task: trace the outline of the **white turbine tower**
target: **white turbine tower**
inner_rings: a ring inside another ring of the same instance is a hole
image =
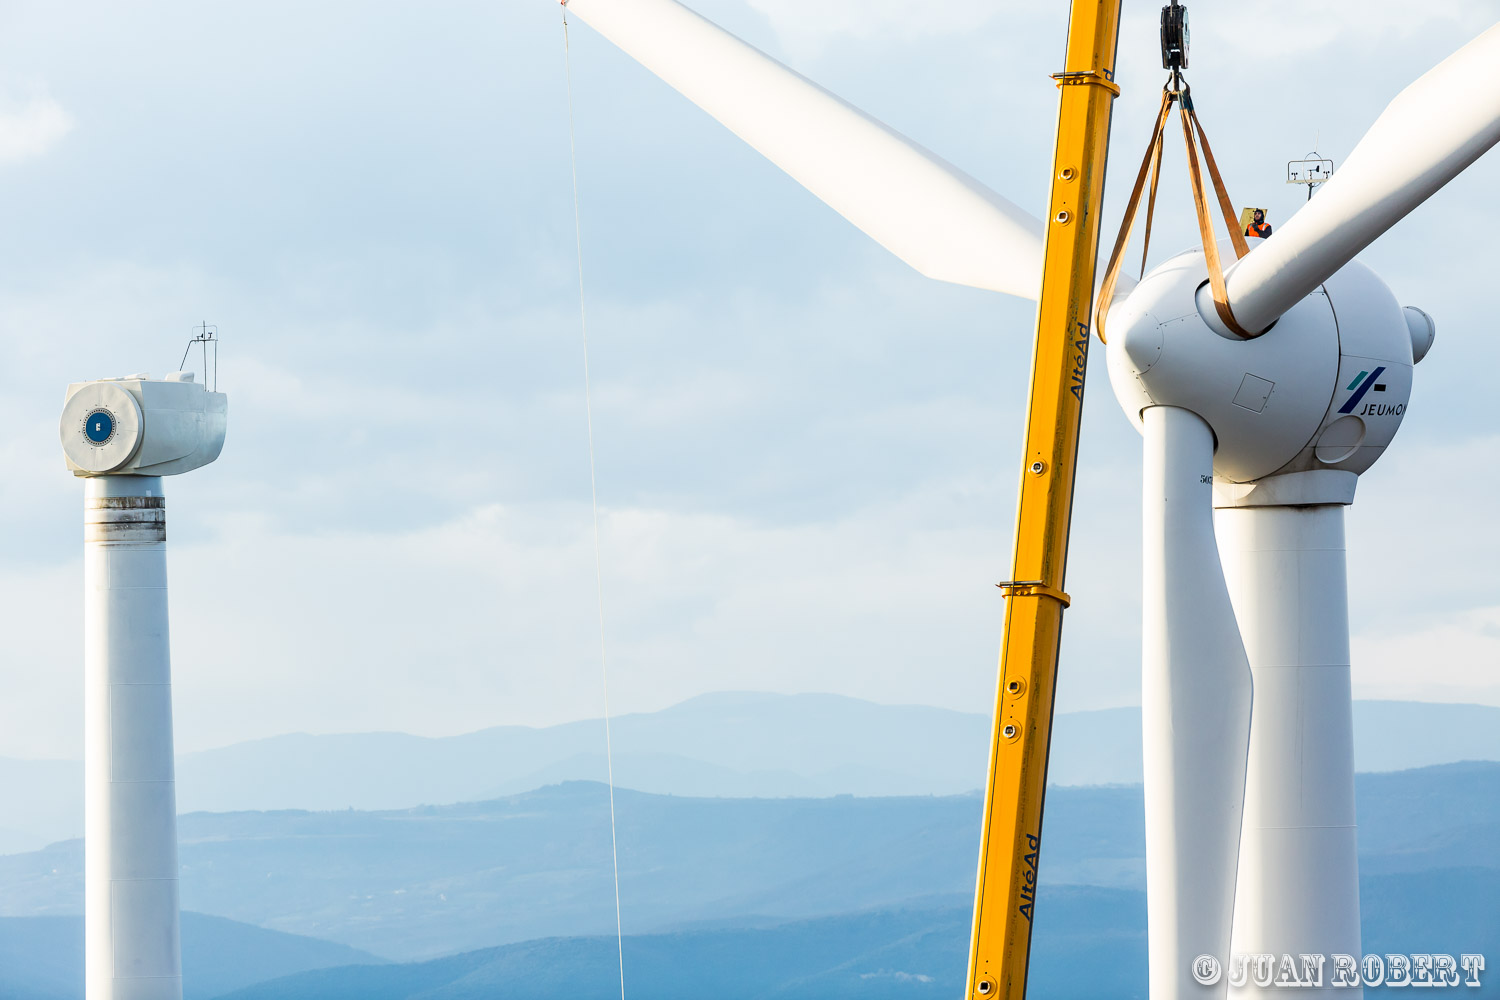
[[[84,641],[85,659],[85,858],[86,995],[89,1000],[182,1000],[166,559],[166,519],[162,477],[191,471],[215,461],[223,447],[228,397],[194,381],[192,373],[178,372],[159,382],[142,375],[69,385],[59,429],[69,471],[85,479]]]
[[[1343,508],[1353,501],[1356,482],[1394,438],[1410,395],[1412,368],[1431,347],[1435,327],[1423,311],[1402,306],[1381,280],[1352,258],[1500,140],[1500,31],[1497,25],[1454,54],[1399,95],[1316,198],[1226,273],[1228,305],[1249,339],[1230,332],[1216,314],[1201,249],[1178,255],[1114,296],[1109,311],[1109,372],[1119,402],[1145,436],[1143,712],[1146,794],[1150,994],[1153,1000],[1227,995],[1231,953],[1360,955]],[[930,277],[1031,298],[1039,294],[1040,222],[972,178],[672,0],[564,0],[573,12],[756,148],[855,225]],[[1209,987],[1193,975],[1198,956],[1216,958],[1224,974]],[[1348,998],[1361,990],[1331,987],[1332,968],[1325,969],[1325,992]]]

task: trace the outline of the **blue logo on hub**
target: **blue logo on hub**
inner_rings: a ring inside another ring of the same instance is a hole
[[[85,423],[85,436],[93,443],[97,445],[105,444],[112,438],[115,428],[114,418],[108,411],[98,410],[89,414]]]
[[[1348,415],[1356,407],[1372,387],[1378,392],[1384,392],[1385,386],[1377,383],[1380,377],[1386,370],[1385,366],[1375,368],[1373,372],[1363,371],[1347,386],[1345,390],[1354,390],[1352,395],[1337,412]]]

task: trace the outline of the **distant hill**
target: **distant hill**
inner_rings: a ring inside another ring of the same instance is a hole
[[[614,721],[615,778],[622,787],[665,794],[724,797],[951,795],[982,786],[990,737],[988,716],[926,707],[879,705],[842,696],[726,693],[701,696],[660,712],[625,715]],[[395,733],[281,736],[183,756],[178,765],[180,811],[383,809],[486,800],[569,780],[603,780],[602,724],[595,720],[544,728],[500,727],[440,740]],[[1360,771],[1389,771],[1464,760],[1500,760],[1500,707],[1401,702],[1355,702],[1356,764]],[[0,854],[29,850],[82,833],[81,770],[76,762],[0,760],[0,800],[16,804],[0,828]],[[1132,784],[1142,780],[1139,709],[1124,708],[1058,716],[1048,779],[1056,785]]]
[[[260,982],[310,970],[341,966],[350,975],[349,965],[383,965],[384,960],[349,947],[325,941],[273,931],[199,913],[184,912],[181,927],[184,970],[184,1000],[206,1000]],[[83,1000],[84,930],[82,916],[0,918],[0,999],[13,1000]]]
[[[766,927],[698,930],[628,937],[624,943],[628,992],[658,1000],[782,998],[789,1000],[895,1000],[899,998],[950,998],[962,994],[969,935],[968,906],[869,912]],[[403,1000],[417,996],[433,1000],[551,1000],[558,997],[605,1000],[620,996],[617,942],[610,937],[545,939],[378,970],[334,969],[258,984],[224,1000]],[[1144,996],[1144,898],[1140,893],[1094,888],[1052,890],[1046,927],[1039,926],[1033,960],[1041,995],[1060,998]]]
[[[545,937],[611,933],[614,926],[606,789],[594,783],[571,783],[484,803],[378,812],[192,814],[181,819],[183,905],[258,925],[338,941],[387,957],[407,960]],[[623,911],[627,933],[649,933],[715,921],[784,922],[943,898],[959,900],[972,892],[982,802],[978,796],[739,800],[684,798],[623,791],[617,797]],[[1468,763],[1358,778],[1361,864],[1365,873],[1399,875],[1464,866],[1500,870],[1493,829],[1500,823],[1500,763]],[[1048,798],[1041,869],[1044,883],[1140,889],[1144,873],[1143,808],[1139,786],[1054,789]],[[82,898],[82,848],[75,840],[30,854],[0,857],[0,912],[18,915],[79,912]],[[1443,902],[1461,913],[1472,890],[1459,884]]]
[[[597,783],[570,783],[489,802],[372,813],[352,811],[191,814],[180,819],[180,852],[183,906],[277,929],[336,940],[394,958],[418,958],[546,936],[613,932],[614,912],[606,789]],[[709,919],[768,916],[782,920],[879,906],[964,887],[973,877],[981,802],[975,796],[913,799],[691,799],[622,791],[617,796],[622,889],[629,930],[644,931]],[[0,856],[0,913],[23,914],[79,912],[82,898],[82,843],[69,841],[32,854]]]
[[[82,764],[70,761],[24,761],[0,757],[0,800],[10,803],[0,821],[0,854],[34,849],[52,840],[82,835]]]
[[[873,1000],[922,1000],[962,995],[971,913],[966,905],[860,913],[771,926],[688,930],[671,934],[629,936],[623,946],[628,991],[657,1000]],[[230,995],[227,1000],[487,1000],[501,995],[508,1000],[608,1000],[619,995],[619,955],[613,936],[538,940],[396,967],[330,969],[264,982]],[[1054,1000],[1146,998],[1146,910],[1143,892],[1076,886],[1049,886],[1040,890],[1030,969],[1031,993]],[[1498,953],[1500,949],[1500,869],[1442,869],[1423,876],[1377,876],[1361,879],[1364,952]],[[1481,989],[1463,992],[1477,997],[1495,997],[1500,976],[1491,971]]]

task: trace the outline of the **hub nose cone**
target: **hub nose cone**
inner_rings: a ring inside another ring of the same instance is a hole
[[[1427,355],[1435,339],[1435,323],[1431,316],[1421,309],[1413,306],[1406,306],[1403,311],[1411,338],[1413,363],[1419,363]]]

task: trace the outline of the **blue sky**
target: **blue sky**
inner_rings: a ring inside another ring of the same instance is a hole
[[[403,730],[439,736],[506,721],[541,725],[601,710],[560,15],[552,0],[427,4],[7,4],[0,11],[0,499],[9,528],[0,538],[0,756],[76,756],[81,745],[79,484],[63,472],[55,422],[69,380],[174,368],[194,323],[220,325],[231,437],[215,467],[169,482],[177,733],[184,750],[288,731]],[[881,700],[988,711],[1009,553],[1032,304],[918,277],[589,30],[573,25],[573,58],[614,709],[650,710],[706,690],[834,691]],[[1356,693],[1500,704],[1500,542],[1488,516],[1500,479],[1488,384],[1500,361],[1487,295],[1500,262],[1491,231],[1500,162],[1493,153],[1363,254],[1402,299],[1437,318],[1438,344],[1417,371],[1412,405],[1393,450],[1364,478],[1348,521]],[[697,8],[1041,215],[1067,6],[1004,3],[966,9],[915,0],[701,0]],[[1288,16],[1279,4],[1194,5],[1193,89],[1234,198],[1286,219],[1304,194],[1282,183],[1285,162],[1314,148],[1339,161],[1396,91],[1489,24],[1484,2],[1335,1]],[[1139,444],[1096,364],[1088,388],[1059,709],[1134,703],[1138,685]],[[1156,4],[1126,5],[1106,233],[1111,235],[1157,99]],[[1165,176],[1157,259],[1195,242],[1179,155]]]

